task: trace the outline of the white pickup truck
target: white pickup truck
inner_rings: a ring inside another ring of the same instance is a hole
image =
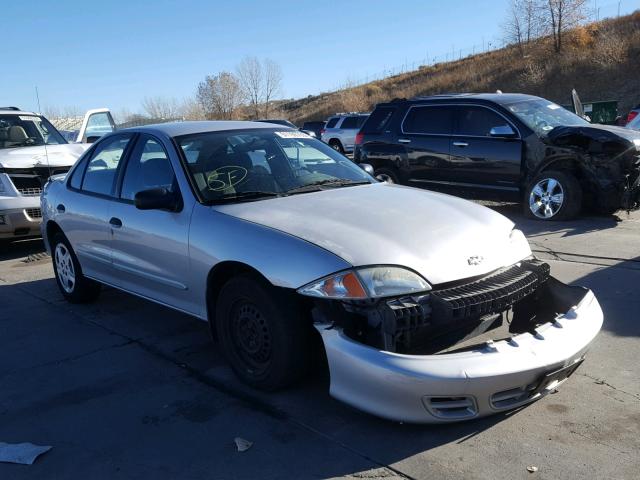
[[[43,186],[51,175],[66,173],[80,156],[99,137],[115,129],[115,124],[108,109],[96,109],[87,111],[73,143],[69,143],[57,129],[43,116],[35,113],[23,111],[15,107],[0,107],[0,241],[16,239],[40,235],[40,225],[42,216],[40,208],[40,196]]]

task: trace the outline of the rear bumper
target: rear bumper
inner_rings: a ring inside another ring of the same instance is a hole
[[[20,196],[16,197],[0,197],[0,239],[12,239],[40,235],[40,226],[42,219],[39,196],[27,197],[29,196]]]
[[[545,374],[580,361],[601,328],[603,316],[599,303],[591,291],[585,290],[585,294],[578,304],[554,320],[537,328],[534,335],[527,333],[516,335],[509,339],[483,345],[475,350],[458,353],[431,355],[404,355],[377,350],[348,338],[341,330],[324,324],[316,324],[324,343],[329,364],[331,380],[330,392],[332,396],[359,409],[387,419],[415,423],[441,423],[476,418],[515,408],[536,400],[550,392],[567,378],[564,373],[547,384],[540,382]]]

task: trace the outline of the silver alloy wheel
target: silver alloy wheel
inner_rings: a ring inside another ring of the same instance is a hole
[[[546,178],[539,181],[532,189],[529,198],[529,207],[532,213],[537,217],[543,219],[549,219],[555,216],[560,210],[564,202],[564,192],[561,184],[555,178]]]
[[[73,292],[75,285],[75,272],[72,258],[70,253],[66,246],[62,243],[58,243],[55,248],[54,257],[58,279],[65,292],[70,294]]]
[[[377,174],[375,178],[382,182],[390,183],[391,184],[395,183],[393,178],[390,175],[382,173],[383,174]]]

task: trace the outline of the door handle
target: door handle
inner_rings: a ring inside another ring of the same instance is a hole
[[[109,224],[114,228],[118,228],[122,227],[122,222],[119,218],[113,217],[109,220]]]
[[[409,139],[398,139],[398,142],[401,143],[409,143],[412,141]]]
[[[468,145],[468,143],[459,141],[455,141],[457,142],[453,142],[453,145],[459,147],[467,147]]]
[[[66,210],[65,206],[62,204],[58,204],[56,208],[57,212],[60,213],[64,213]]]

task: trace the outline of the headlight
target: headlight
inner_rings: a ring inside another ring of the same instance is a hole
[[[344,299],[358,299],[375,298],[402,295],[431,290],[431,286],[419,275],[409,270],[400,267],[388,266],[379,266],[375,267],[368,267],[340,272],[319,280],[300,288],[297,292],[304,295],[323,298]]]
[[[525,236],[523,232],[517,229],[513,229],[510,235],[510,243],[515,255],[520,259],[526,258],[532,254],[530,246],[528,241]]]

